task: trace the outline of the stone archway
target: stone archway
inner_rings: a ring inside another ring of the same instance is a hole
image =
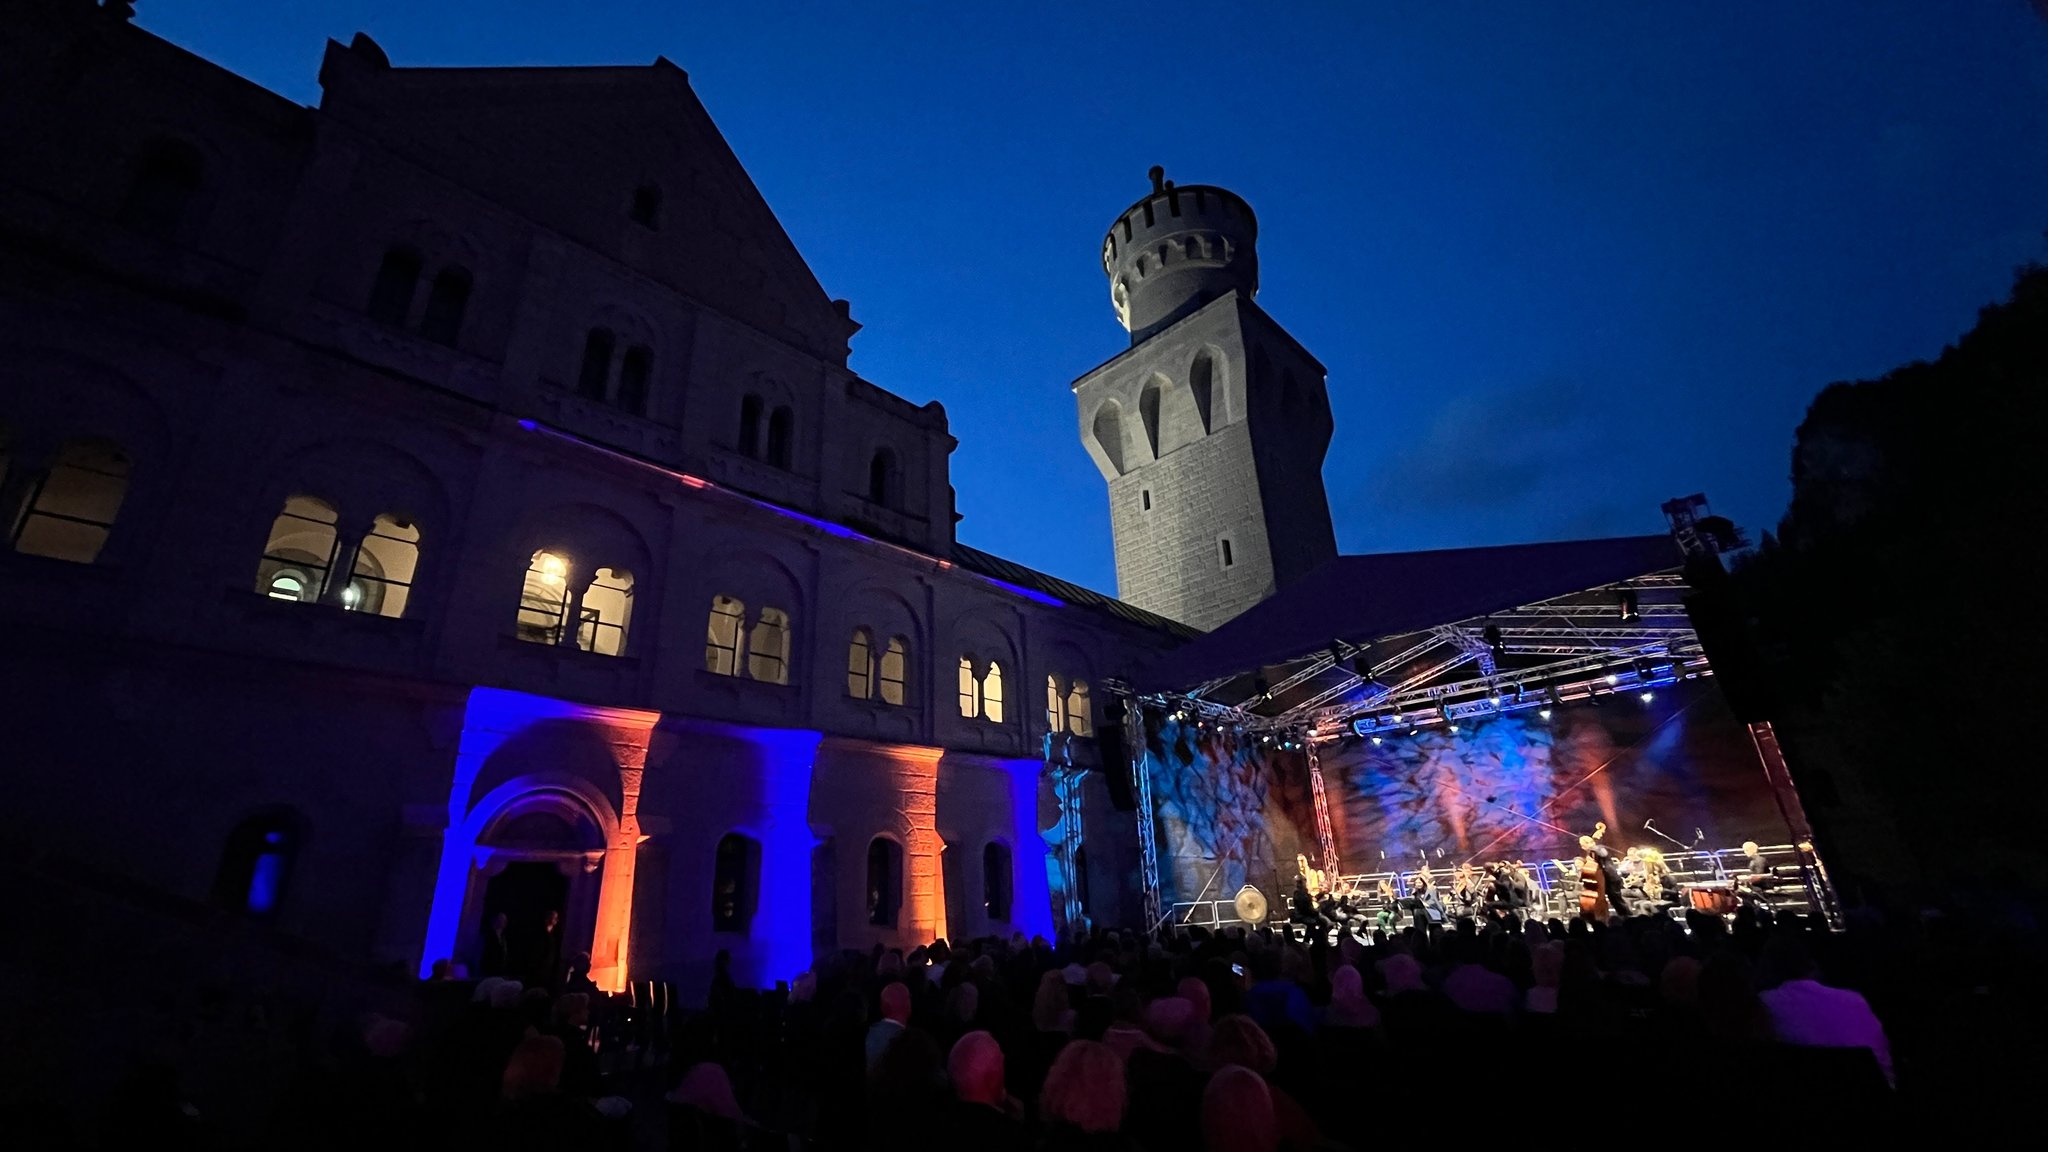
[[[514,975],[531,980],[542,974],[534,969],[544,967],[555,981],[577,953],[594,952],[609,840],[606,822],[583,797],[563,789],[539,788],[516,794],[494,807],[475,838],[461,922],[458,956],[479,956],[486,924],[494,913],[506,911],[515,951]],[[534,940],[546,910],[559,913],[559,924],[544,963],[535,957],[542,949]],[[546,872],[557,878],[550,884]]]

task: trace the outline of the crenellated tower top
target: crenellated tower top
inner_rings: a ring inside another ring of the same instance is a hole
[[[1249,299],[1258,292],[1257,221],[1249,205],[1234,193],[1211,185],[1178,186],[1165,179],[1163,167],[1150,169],[1152,191],[1128,207],[1111,226],[1103,244],[1102,259],[1119,320],[1130,333],[1133,345],[1234,288]]]

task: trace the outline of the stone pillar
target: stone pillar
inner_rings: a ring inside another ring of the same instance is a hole
[[[909,916],[908,935],[920,943],[947,935],[945,896],[941,857],[945,845],[936,828],[938,766],[943,753],[938,749],[892,747],[888,751],[894,770],[894,782],[904,826],[906,893]]]
[[[619,764],[621,802],[617,827],[605,854],[595,927],[591,948],[591,979],[603,990],[615,993],[623,990],[627,979],[626,970],[638,847],[641,837],[638,806],[647,751],[644,729],[636,742],[621,741],[613,748]]]

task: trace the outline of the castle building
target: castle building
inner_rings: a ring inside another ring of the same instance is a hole
[[[12,7],[0,42],[0,752],[29,886],[67,940],[158,940],[157,968],[199,963],[221,945],[223,916],[302,943],[299,955],[425,972],[438,958],[478,962],[485,924],[560,915],[564,954],[588,952],[598,984],[703,987],[714,953],[730,950],[736,977],[755,984],[791,979],[816,950],[914,944],[939,936],[1052,931],[1067,916],[1130,919],[1136,903],[1129,811],[1118,811],[1093,765],[1103,690],[1328,549],[1321,488],[1268,533],[1257,514],[1303,467],[1276,457],[1279,433],[1325,442],[1320,369],[1251,303],[1252,219],[1240,201],[1214,190],[1161,190],[1119,222],[1111,255],[1131,353],[1079,387],[1106,434],[1090,441],[1112,476],[1121,557],[1150,531],[1124,507],[1148,486],[1163,528],[1156,569],[1124,566],[1133,607],[955,541],[948,464],[954,442],[937,403],[918,405],[861,378],[846,365],[857,323],[821,289],[693,93],[687,75],[665,59],[640,68],[394,68],[376,43],[328,44],[317,107],[298,106],[129,24],[124,5],[32,0]],[[1226,496],[1208,487],[1255,479],[1221,529],[1235,550],[1183,600],[1163,591]],[[1163,214],[1176,197],[1204,231],[1182,235]],[[52,943],[88,979],[95,949]]]
[[[1321,470],[1333,428],[1321,364],[1253,301],[1258,290],[1257,219],[1242,198],[1215,186],[1176,186],[1155,166],[1151,191],[1119,215],[1103,241],[1102,260],[1119,320],[1131,335],[1131,348],[1075,381],[1081,439],[1108,484],[1120,599],[1203,630],[1219,626],[1337,555]]]

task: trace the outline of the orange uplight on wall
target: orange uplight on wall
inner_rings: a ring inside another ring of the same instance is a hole
[[[944,883],[941,860],[944,844],[936,829],[938,766],[943,750],[895,746],[887,750],[905,820],[907,905],[910,915],[908,934],[921,943],[947,936]]]

